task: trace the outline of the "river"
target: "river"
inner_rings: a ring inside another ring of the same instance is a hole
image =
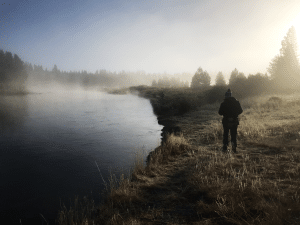
[[[42,215],[48,220],[56,218],[61,202],[67,203],[74,200],[76,196],[92,196],[96,202],[100,202],[101,198],[100,192],[105,187],[96,165],[96,162],[104,179],[108,181],[110,170],[117,175],[122,169],[126,171],[134,164],[134,152],[143,148],[146,154],[159,145],[162,126],[158,124],[149,101],[134,95],[111,95],[106,93],[93,91],[62,91],[57,90],[44,93],[36,93],[23,96],[0,96],[0,200],[0,219],[20,219],[24,221],[29,218],[37,218],[42,220]]]

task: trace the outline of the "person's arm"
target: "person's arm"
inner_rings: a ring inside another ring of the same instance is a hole
[[[224,107],[222,102],[219,109],[219,113],[218,111],[219,115],[224,115]]]
[[[240,115],[243,111],[243,110],[239,102],[238,103],[238,115]]]

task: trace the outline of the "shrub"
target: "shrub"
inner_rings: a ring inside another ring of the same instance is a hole
[[[153,109],[154,114],[157,115],[163,115],[168,113],[172,109],[172,105],[168,104],[162,104],[162,102],[155,99],[150,99],[151,104]]]
[[[268,100],[268,102],[272,102],[281,104],[283,101],[281,98],[277,97],[270,97]]]
[[[204,93],[205,102],[208,104],[211,104],[216,102],[218,101],[222,101],[224,98],[224,96],[228,88],[227,86],[215,86],[208,90]]]
[[[191,103],[189,101],[182,99],[181,99],[178,104],[178,114],[181,115],[190,111],[192,107],[191,108]]]
[[[283,101],[281,98],[277,97],[270,97],[267,101],[266,103],[262,104],[262,107],[265,108],[271,109],[275,109],[282,105]]]

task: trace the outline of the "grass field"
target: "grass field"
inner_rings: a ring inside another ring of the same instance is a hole
[[[224,154],[220,150],[222,146],[222,132],[221,117],[217,114],[220,102],[212,104],[205,104],[205,100],[200,99],[201,93],[194,93],[188,90],[172,90],[164,91],[165,95],[162,99],[159,95],[161,90],[144,88],[140,94],[151,99],[151,103],[156,105],[153,110],[160,117],[165,117],[175,122],[181,129],[181,134],[176,136],[172,134],[167,135],[165,143],[156,149],[151,155],[147,164],[143,163],[146,155],[141,152],[137,152],[135,164],[130,172],[118,178],[112,175],[105,191],[106,201],[100,206],[96,206],[86,200],[80,205],[78,201],[72,209],[63,209],[60,214],[60,224],[234,224],[300,224],[300,95],[268,95],[239,100],[244,110],[240,118],[240,124],[238,128],[238,146],[236,155],[230,151]],[[179,99],[186,99],[189,106],[177,104]],[[180,111],[179,107],[188,108]]]

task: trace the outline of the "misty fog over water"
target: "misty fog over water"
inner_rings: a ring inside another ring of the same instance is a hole
[[[83,196],[92,194],[95,201],[100,200],[100,194],[104,185],[95,163],[96,161],[105,180],[108,181],[110,167],[115,174],[123,168],[127,171],[133,164],[135,150],[144,148],[147,153],[159,145],[162,126],[158,125],[157,120],[154,115],[149,101],[133,95],[110,95],[102,92],[82,91],[64,91],[57,90],[44,93],[38,93],[21,96],[0,96],[0,125],[1,129],[0,142],[0,200],[0,217],[25,218],[40,217],[40,213],[48,219],[55,218],[60,207],[60,201],[67,203],[74,199],[76,195]]]

